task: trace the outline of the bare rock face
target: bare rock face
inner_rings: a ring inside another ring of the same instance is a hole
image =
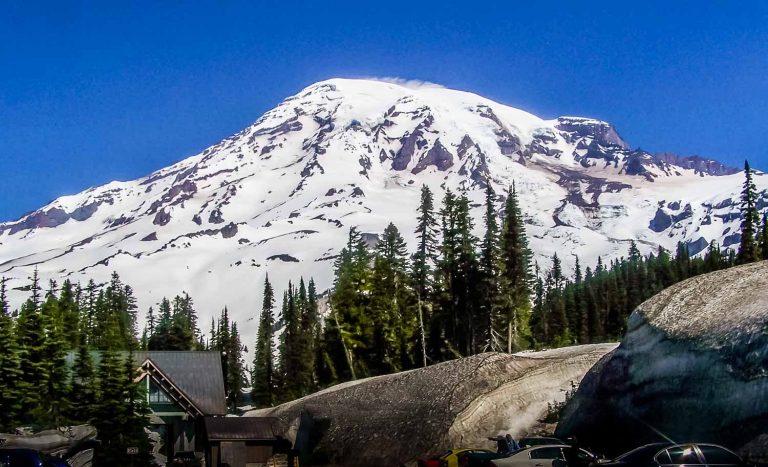
[[[764,434],[768,419],[768,297],[768,260],[692,278],[670,287],[642,304],[629,318],[627,334],[617,350],[607,356],[587,374],[575,396],[567,406],[556,432],[560,437],[576,434],[583,443],[608,454],[614,454],[648,442],[663,441],[665,437],[681,442],[692,440],[722,444],[757,462],[768,461],[768,438]]]
[[[662,232],[671,226],[673,221],[672,217],[668,214],[661,208],[658,208],[655,217],[651,220],[649,224],[649,228],[655,232]]]
[[[439,171],[445,171],[453,165],[453,156],[439,140],[436,140],[434,145],[418,163],[411,172],[417,174],[431,165],[435,165]]]
[[[700,173],[717,176],[728,175],[738,173],[739,169],[725,165],[719,162],[694,155],[692,156],[681,156],[671,153],[666,152],[657,154],[654,156],[666,163],[667,163],[695,170]]]
[[[584,137],[590,137],[600,144],[608,146],[617,146],[624,149],[629,148],[628,144],[624,141],[613,126],[609,123],[590,119],[575,117],[558,117],[556,128],[561,131],[569,138],[573,140]]]
[[[308,436],[313,465],[394,466],[410,463],[420,456],[439,454],[447,449],[464,446],[493,447],[486,437],[508,432],[517,437],[529,432],[546,413],[548,403],[562,401],[572,382],[578,382],[597,360],[615,348],[615,344],[577,346],[547,351],[512,354],[487,353],[400,373],[344,383],[277,407],[249,412],[246,416],[276,416],[288,426],[301,419],[301,424],[312,427]]]

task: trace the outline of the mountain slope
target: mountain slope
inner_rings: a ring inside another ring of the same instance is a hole
[[[334,79],[311,85],[266,113],[255,124],[194,156],[137,180],[113,183],[60,198],[17,221],[0,224],[0,275],[8,277],[14,306],[26,295],[21,289],[36,266],[43,278],[106,281],[114,269],[136,290],[141,310],[183,290],[191,294],[203,319],[217,314],[226,304],[250,340],[258,313],[262,283],[267,272],[278,290],[301,275],[314,277],[321,291],[331,286],[333,260],[353,225],[368,233],[380,233],[390,221],[397,225],[412,245],[420,185],[429,184],[440,201],[442,185],[453,190],[465,189],[480,207],[486,182],[501,193],[515,180],[525,213],[531,246],[544,269],[556,251],[570,267],[577,253],[584,264],[593,265],[599,253],[606,259],[625,255],[630,240],[637,240],[644,254],[660,245],[672,250],[678,241],[688,242],[692,253],[700,252],[711,239],[728,246],[738,243],[738,201],[743,175],[712,161],[664,154],[656,156],[631,148],[608,122],[569,116],[549,121],[470,93],[429,86],[415,87],[380,81]],[[768,176],[756,175],[761,210],[768,206]]]

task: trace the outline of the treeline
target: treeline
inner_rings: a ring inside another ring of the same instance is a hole
[[[150,307],[142,336],[137,336],[137,307],[132,288],[122,282],[118,274],[114,272],[107,284],[97,285],[92,279],[83,287],[66,279],[59,288],[57,281],[50,281],[44,293],[35,269],[28,288],[29,297],[18,310],[10,311],[5,278],[0,281],[0,381],[4,382],[0,396],[0,432],[12,432],[19,426],[30,426],[35,430],[90,422],[97,428],[102,445],[96,452],[95,465],[122,465],[130,461],[137,465],[152,465],[148,438],[144,430],[149,424],[149,409],[143,387],[133,383],[136,373],[133,352],[137,350],[216,350],[221,352],[227,401],[231,410],[235,410],[242,389],[247,382],[242,354],[248,350],[242,345],[236,322],[229,320],[227,308],[223,310],[219,320],[213,320],[211,332],[207,340],[200,334],[192,298],[185,293],[172,299],[162,298],[157,313]],[[126,449],[139,446],[139,454],[127,460]]]
[[[740,244],[738,251],[729,248],[723,251],[714,239],[703,255],[691,258],[687,246],[682,242],[677,244],[674,256],[661,247],[654,253],[642,257],[634,241],[630,242],[628,257],[612,261],[606,266],[599,257],[594,270],[587,267],[583,274],[577,257],[574,275],[568,279],[563,277],[560,261],[555,254],[552,269],[543,276],[536,270],[531,324],[534,341],[541,344],[558,346],[582,343],[613,341],[621,338],[626,330],[626,317],[641,303],[672,284],[697,275],[768,258],[768,212],[761,216],[757,207],[758,197],[748,162],[745,162],[745,179],[741,196]]]
[[[405,241],[396,226],[389,224],[374,247],[369,246],[355,228],[350,230],[347,244],[336,259],[334,288],[326,299],[329,310],[322,320],[318,317],[318,298],[312,281],[306,289],[302,280],[297,288],[290,284],[283,298],[281,323],[273,323],[274,292],[270,283],[266,281],[252,377],[254,401],[261,406],[292,399],[338,382],[399,371],[489,350],[508,351],[529,348],[533,343],[529,325],[530,312],[531,254],[528,248],[522,213],[513,187],[504,201],[506,215],[501,222],[498,217],[497,198],[490,188],[486,191],[485,235],[481,240],[473,235],[474,225],[467,195],[446,191],[441,211],[435,212],[432,192],[424,185],[418,212],[418,250],[410,256]],[[276,349],[274,333],[276,329],[283,330]]]
[[[50,282],[47,291],[43,293],[35,270],[29,288],[30,296],[17,311],[10,312],[7,296],[6,279],[0,280],[0,380],[3,386],[0,392],[0,431],[11,432],[19,426],[30,426],[35,430],[90,422],[97,428],[102,445],[95,453],[95,465],[121,465],[125,463],[126,447],[140,447],[140,454],[134,458],[135,465],[151,465],[149,442],[144,430],[148,423],[148,407],[140,386],[132,383],[136,375],[131,354],[136,347],[135,330],[136,308],[131,289],[120,282],[116,273],[106,287],[97,287],[92,281],[84,288],[65,280],[60,289],[55,281]]]
[[[568,278],[564,277],[560,260],[556,253],[553,258],[553,267],[543,276],[536,271],[535,277],[531,323],[533,341],[536,347],[554,346],[606,342],[620,340],[626,330],[626,318],[641,303],[672,284],[696,275],[729,267],[736,264],[736,255],[732,249],[722,253],[716,242],[712,242],[703,257],[690,258],[687,246],[679,242],[674,256],[662,248],[646,256],[641,255],[634,241],[629,246],[628,257],[615,260],[605,266],[599,257],[594,270],[588,267],[583,271],[577,256],[574,275]]]
[[[583,269],[577,256],[574,274],[566,278],[560,258],[554,254],[551,269],[543,273],[533,261],[514,184],[501,200],[488,186],[485,197],[484,234],[481,239],[473,235],[474,227],[467,194],[445,191],[440,211],[436,211],[430,188],[423,186],[418,213],[416,250],[410,253],[397,227],[390,223],[374,246],[370,246],[356,229],[350,229],[347,243],[335,263],[335,284],[327,299],[328,311],[323,320],[318,319],[316,292],[290,286],[283,300],[284,329],[278,350],[274,348],[274,330],[283,328],[273,321],[274,293],[267,279],[253,375],[254,399],[259,406],[292,399],[334,383],[409,369],[485,351],[511,351],[618,340],[624,335],[628,315],[643,301],[676,282],[700,274],[768,258],[768,217],[758,215],[756,189],[747,163],[741,203],[741,241],[738,251],[722,248],[713,240],[704,254],[691,258],[687,245],[679,242],[673,255],[661,247],[644,257],[633,240],[629,243],[628,256],[604,264],[599,257],[596,266]]]

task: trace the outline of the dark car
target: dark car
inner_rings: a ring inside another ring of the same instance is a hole
[[[620,456],[616,459],[600,463],[600,467],[673,467],[681,465],[703,467],[707,466],[728,467],[743,467],[748,465],[736,454],[724,447],[712,444],[696,443],[684,443],[680,444],[668,443],[655,443],[639,447]]]
[[[533,446],[550,445],[562,445],[566,444],[561,440],[557,438],[551,437],[525,437],[520,439],[518,443],[520,448],[524,448]]]
[[[0,467],[71,467],[62,459],[42,454],[38,451],[32,449],[16,448],[9,448],[5,449],[0,449]]]
[[[202,463],[200,459],[196,456],[195,452],[191,451],[180,451],[175,454],[173,461],[171,465],[175,467],[177,466],[184,467],[201,467]]]

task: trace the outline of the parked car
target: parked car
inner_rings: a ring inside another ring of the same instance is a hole
[[[178,451],[174,456],[173,460],[171,464],[175,467],[202,467],[202,460],[198,457],[194,451]]]
[[[458,449],[453,449],[444,453],[438,457],[426,459],[420,459],[417,461],[418,467],[473,467],[478,464],[472,462],[471,457],[479,455],[486,455],[495,454],[494,452],[486,449],[476,448],[462,448]]]
[[[62,459],[55,457],[45,455],[36,450],[21,448],[6,448],[0,450],[0,467],[70,467],[68,463]]]
[[[572,447],[564,444],[557,444],[555,445],[545,445],[529,447],[516,452],[507,457],[498,459],[491,461],[489,465],[493,467],[564,467],[566,458],[564,450]],[[597,456],[584,449],[579,449],[579,459],[584,467],[588,466],[591,464],[597,464],[598,460]]]
[[[749,465],[736,454],[724,447],[718,445],[702,443],[684,443],[680,444],[668,443],[655,443],[639,447],[620,456],[615,459],[601,463],[601,467],[671,467],[683,465],[688,466],[696,466],[741,467]]]
[[[525,437],[520,439],[518,443],[521,448],[525,448],[534,446],[549,445],[563,445],[566,443],[561,440],[557,438],[551,437]]]

